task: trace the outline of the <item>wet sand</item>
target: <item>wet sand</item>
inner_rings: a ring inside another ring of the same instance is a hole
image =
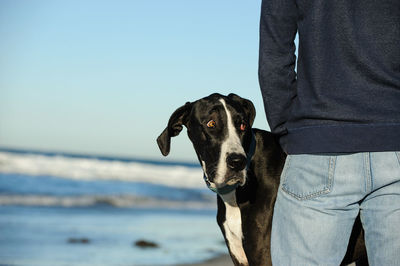
[[[221,256],[205,261],[201,263],[191,264],[189,265],[192,266],[233,266],[233,265],[232,261],[229,255],[221,255]]]

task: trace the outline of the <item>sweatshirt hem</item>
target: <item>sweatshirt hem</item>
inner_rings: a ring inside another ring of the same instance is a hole
[[[368,152],[393,151],[400,151],[400,123],[388,123],[386,124],[375,124],[335,125],[327,125],[304,127],[289,129],[287,135],[281,136],[280,141],[282,147],[287,154],[304,154],[327,153],[345,153]]]

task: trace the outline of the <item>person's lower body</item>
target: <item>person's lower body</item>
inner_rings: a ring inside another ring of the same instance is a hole
[[[400,152],[373,152],[336,155],[288,155],[282,175],[274,211],[271,238],[271,254],[273,264],[278,266],[293,265],[339,265],[344,257],[354,222],[359,212],[365,233],[365,239],[368,255],[369,265],[400,265]]]

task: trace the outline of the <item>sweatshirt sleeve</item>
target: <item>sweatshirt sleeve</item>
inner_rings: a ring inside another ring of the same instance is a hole
[[[297,9],[295,0],[263,0],[261,9],[260,32],[259,69],[259,81],[264,103],[265,110],[268,122],[272,133],[279,135],[283,135],[287,133],[286,124],[288,120],[292,100],[296,95],[296,82],[295,63],[296,61],[294,40],[297,32]]]

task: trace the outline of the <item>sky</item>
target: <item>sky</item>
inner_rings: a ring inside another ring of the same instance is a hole
[[[160,160],[197,161],[195,154],[185,130],[178,136],[172,139],[171,152],[167,158],[162,157],[155,140],[165,127],[171,114],[187,101],[194,101],[215,92],[223,94],[235,93],[252,101],[256,107],[257,113],[254,127],[268,129],[258,82],[259,23],[261,0],[250,1],[236,0],[168,0],[133,0],[129,1],[75,0],[0,0],[0,147],[141,158]]]

